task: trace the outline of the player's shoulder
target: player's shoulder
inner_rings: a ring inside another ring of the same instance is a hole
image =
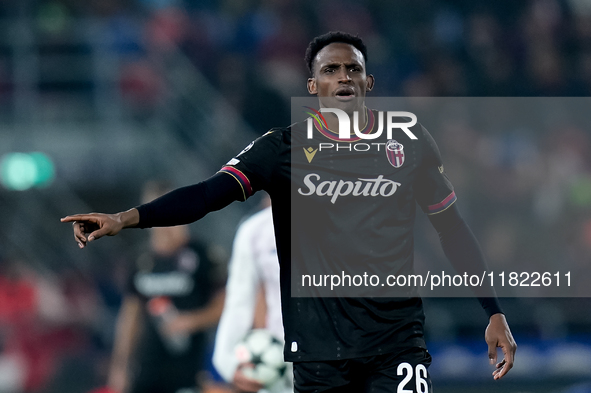
[[[291,133],[293,125],[285,127],[279,127],[273,128],[268,131],[262,136],[276,139],[282,143],[282,144],[289,145],[291,144]]]
[[[291,132],[291,127],[293,126],[288,126],[286,127],[276,127],[272,128],[262,135],[261,137],[267,137],[280,138],[290,134]]]
[[[259,149],[263,147],[267,148],[271,146],[279,147],[283,145],[289,145],[291,140],[291,131],[289,127],[277,127],[271,129],[265,133],[261,135],[251,142],[250,144],[241,154],[249,150],[253,147],[258,147]]]

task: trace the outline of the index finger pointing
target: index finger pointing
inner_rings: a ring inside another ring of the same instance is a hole
[[[95,216],[87,214],[78,214],[76,215],[67,216],[59,220],[62,222],[85,221],[90,221],[94,222],[98,219]]]

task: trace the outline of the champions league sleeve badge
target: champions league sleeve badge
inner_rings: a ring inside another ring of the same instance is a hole
[[[395,140],[389,140],[386,144],[386,149],[385,149],[388,160],[394,168],[398,168],[402,166],[405,160],[405,156],[403,148],[403,145]]]

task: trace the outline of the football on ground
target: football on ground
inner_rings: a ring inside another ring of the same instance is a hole
[[[279,339],[273,336],[268,330],[262,329],[254,329],[249,332],[239,344],[235,347],[235,353],[239,363],[248,363],[253,367],[244,367],[242,371],[246,377],[256,380],[267,387],[271,385],[281,378],[285,374],[286,368],[286,364],[283,359],[283,342]]]

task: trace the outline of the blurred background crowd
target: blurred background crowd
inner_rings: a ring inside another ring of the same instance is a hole
[[[335,0],[0,0],[0,289],[0,392],[83,392],[104,384],[113,340],[114,323],[129,273],[147,242],[147,231],[133,230],[80,251],[73,242],[69,226],[59,224],[59,218],[78,211],[118,211],[139,204],[142,185],[150,179],[166,179],[176,186],[191,184],[215,172],[250,141],[272,127],[290,125],[290,97],[306,96],[305,84],[308,74],[302,55],[312,37],[334,29],[359,34],[369,47],[368,69],[376,78],[375,96],[468,97],[571,97],[584,115],[591,101],[591,0],[468,1],[462,0],[339,1]],[[446,169],[457,191],[465,217],[474,230],[491,262],[506,269],[540,261],[541,266],[568,267],[578,279],[591,280],[591,125],[590,121],[556,122],[530,129],[494,122],[471,122],[458,115],[442,124],[426,125],[440,145]],[[509,298],[502,301],[519,345],[515,369],[503,383],[506,391],[588,392],[591,370],[591,303],[588,298]],[[438,391],[489,391],[494,386],[488,377],[486,350],[481,336],[487,320],[474,299],[426,299],[428,335],[435,360],[431,370]],[[209,243],[222,276],[235,229],[241,217],[257,209],[258,197],[213,214],[191,227],[193,235]],[[417,222],[417,260],[444,261],[434,232],[422,216]]]

